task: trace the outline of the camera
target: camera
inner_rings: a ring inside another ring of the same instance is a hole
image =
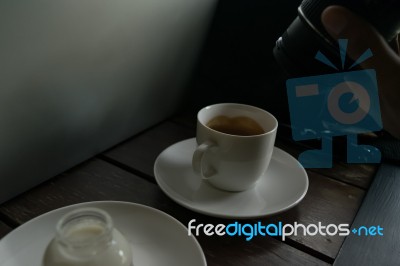
[[[320,64],[313,59],[315,55],[319,50],[329,58],[339,58],[339,55],[336,43],[325,30],[321,20],[321,14],[326,7],[333,5],[338,5],[343,6],[362,17],[376,28],[381,35],[389,42],[400,32],[400,4],[398,0],[387,0],[383,1],[379,0],[303,0],[298,9],[298,16],[277,41],[273,53],[278,63],[288,77],[293,77],[332,73],[332,69]]]
[[[347,163],[380,163],[381,156],[380,151],[371,145],[358,145],[357,140],[357,134],[382,130],[376,73],[374,69],[361,69],[360,63],[373,56],[371,49],[367,49],[358,59],[353,60],[347,57],[346,52],[347,46],[352,40],[343,39],[335,40],[327,33],[321,21],[321,15],[324,9],[332,5],[338,5],[343,6],[362,17],[377,29],[384,39],[389,42],[396,37],[400,29],[400,3],[396,0],[379,1],[375,0],[355,0],[351,1],[337,0],[303,0],[298,9],[298,16],[277,41],[273,53],[276,60],[282,69],[287,79],[286,84],[293,140],[298,141],[321,139],[321,149],[313,150],[308,150],[300,154],[299,161],[305,167],[332,167],[332,141],[335,136],[347,136]]]

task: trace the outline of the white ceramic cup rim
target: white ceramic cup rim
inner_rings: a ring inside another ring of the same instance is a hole
[[[247,138],[262,137],[271,134],[276,131],[278,126],[278,122],[277,120],[272,114],[265,110],[254,106],[244,104],[234,103],[218,103],[220,104],[215,104],[207,106],[203,108],[198,112],[197,117],[197,121],[206,128],[217,134],[224,135],[222,136],[227,136],[241,138]],[[201,121],[204,120],[200,118],[201,114],[202,113],[212,108],[220,107],[222,106],[234,106],[247,108],[247,109],[255,111],[262,113],[267,116],[267,117],[273,121],[273,125],[271,129],[270,130],[266,130],[263,125],[261,125],[266,132],[262,133],[263,134],[251,135],[247,136],[230,134],[218,131],[211,128],[206,125],[209,121]]]

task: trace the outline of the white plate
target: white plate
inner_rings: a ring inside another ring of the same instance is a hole
[[[132,245],[134,266],[157,266],[162,265],[175,266],[180,265],[185,266],[190,265],[205,266],[206,262],[204,254],[196,239],[192,236],[188,236],[187,229],[178,221],[172,217],[158,210],[145,206],[137,204],[124,202],[103,201],[99,202],[90,202],[69,206],[46,213],[24,224],[13,231],[0,241],[0,266],[40,266],[45,249],[55,233],[55,225],[62,215],[78,207],[98,207],[108,212],[113,219],[115,225],[125,236]]]
[[[163,151],[158,157],[155,163],[154,170],[156,179],[158,184],[165,193],[173,200],[179,204],[187,208],[197,212],[212,216],[226,218],[254,218],[266,216],[278,213],[289,209],[298,204],[304,197],[308,188],[308,177],[306,172],[297,160],[287,153],[278,148],[274,147],[273,155],[268,170],[258,182],[254,188],[241,192],[228,192],[217,189],[207,183],[202,181],[192,170],[191,161],[193,153],[197,145],[195,139],[193,138],[175,144]]]

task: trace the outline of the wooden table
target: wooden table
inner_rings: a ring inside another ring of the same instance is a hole
[[[147,205],[161,210],[175,217],[185,225],[192,219],[196,219],[197,223],[228,224],[232,221],[210,217],[193,212],[180,206],[167,197],[156,184],[153,172],[153,164],[159,153],[169,146],[181,140],[195,136],[195,115],[186,115],[167,120],[137,135],[115,147],[61,174],[0,206],[0,238],[9,231],[37,216],[60,207],[81,202],[101,200],[113,200],[133,202]],[[374,217],[373,211],[379,212],[382,216],[386,215],[377,198],[398,208],[398,196],[393,190],[400,191],[400,184],[395,177],[397,169],[392,169],[388,166],[375,175],[378,167],[374,165],[351,165],[335,161],[333,169],[313,169],[307,170],[309,178],[309,190],[303,201],[293,209],[278,215],[261,219],[263,223],[277,222],[290,223],[298,222],[306,225],[311,223],[334,224],[344,223],[361,225],[365,222],[382,222],[376,219],[371,221],[368,217]],[[201,235],[198,239],[205,253],[208,264],[212,266],[245,265],[324,265],[336,262],[340,265],[350,264],[363,265],[353,262],[362,261],[372,263],[378,258],[380,262],[387,257],[386,262],[393,262],[400,257],[398,245],[394,247],[388,256],[383,256],[384,250],[369,250],[371,242],[376,243],[372,238],[362,239],[351,236],[346,238],[342,236],[292,236],[284,242],[277,238],[269,237],[255,237],[251,242],[239,237],[208,237]],[[296,147],[280,138],[276,144],[296,157],[299,151]],[[392,181],[386,184],[385,178],[377,178],[388,175],[387,170],[392,176]],[[356,250],[359,245],[365,247],[365,254]],[[400,222],[394,213],[391,217],[392,222]],[[385,189],[389,196],[379,193],[379,188]],[[376,177],[367,195],[372,180]],[[400,235],[397,230],[397,239],[397,243]]]

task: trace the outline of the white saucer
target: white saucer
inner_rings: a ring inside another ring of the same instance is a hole
[[[54,235],[55,231],[55,225],[62,215],[78,207],[98,207],[108,212],[113,219],[115,227],[121,231],[132,245],[134,266],[157,266],[162,265],[175,266],[179,265],[184,266],[190,265],[205,266],[206,262],[204,254],[196,239],[192,236],[188,236],[187,229],[178,221],[172,217],[158,210],[142,205],[124,202],[101,201],[103,202],[90,202],[69,206],[46,213],[24,224],[13,231],[0,241],[0,265],[5,266],[19,266],[23,265],[36,266],[42,266],[41,260],[47,245]]]
[[[195,139],[193,138],[175,144],[163,151],[158,157],[155,163],[154,170],[156,179],[158,184],[165,193],[173,200],[179,204],[187,208],[200,213],[212,216],[226,218],[256,218],[275,214],[290,209],[299,203],[305,197],[308,187],[308,177],[306,172],[297,160],[287,153],[278,148],[274,147],[273,155],[268,170],[258,182],[254,188],[241,192],[229,192],[220,190],[201,180],[192,170],[191,161],[193,153],[197,145]]]

